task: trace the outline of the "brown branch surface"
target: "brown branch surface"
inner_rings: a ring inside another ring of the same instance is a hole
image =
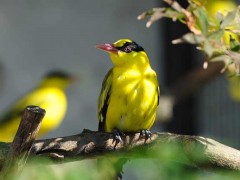
[[[7,154],[6,155],[6,159],[4,159],[2,167],[2,172],[0,178],[1,179],[7,179],[14,174],[13,172],[19,173],[22,169],[25,164],[26,161],[30,152],[32,145],[36,137],[40,127],[41,122],[45,114],[45,110],[37,106],[27,106],[24,111],[22,117],[20,124],[12,144],[9,146],[9,150]]]
[[[161,155],[162,149],[171,148],[177,148],[175,152],[184,154],[184,157],[181,156],[173,161],[185,163],[207,169],[221,169],[240,170],[240,151],[222,144],[211,139],[198,136],[179,135],[167,133],[153,133],[150,141],[150,139],[146,141],[141,137],[139,133],[127,134],[123,139],[123,143],[116,144],[113,140],[112,134],[108,133],[103,133],[85,130],[83,132],[77,135],[65,137],[42,140],[39,140],[35,142],[31,151],[31,155],[36,156],[44,156],[52,159],[53,163],[61,163],[71,161],[101,157],[103,155],[109,154],[127,158],[157,158],[161,160],[162,156]],[[9,148],[9,144],[0,144],[0,160],[5,159],[4,153]],[[140,150],[138,154],[136,150]],[[174,159],[168,159],[171,161]]]

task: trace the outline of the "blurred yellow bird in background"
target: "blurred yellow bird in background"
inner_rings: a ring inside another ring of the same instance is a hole
[[[44,77],[40,83],[37,87],[15,102],[8,111],[3,114],[0,119],[0,141],[8,142],[12,141],[14,137],[20,122],[22,113],[26,106],[31,105],[39,106],[46,110],[46,114],[42,122],[39,132],[38,136],[41,136],[53,130],[59,126],[63,119],[66,113],[67,109],[67,98],[65,93],[65,89],[70,85],[74,78],[70,75],[62,71],[52,71]]]
[[[108,43],[96,45],[96,48],[103,50],[109,53],[114,66],[107,74],[102,84],[102,89],[99,98],[98,107],[99,131],[109,132],[113,132],[117,140],[121,140],[121,132],[141,132],[148,138],[151,134],[149,130],[155,121],[157,108],[159,100],[159,88],[156,72],[151,68],[148,57],[144,49],[135,42],[128,39],[121,39],[112,44]]]

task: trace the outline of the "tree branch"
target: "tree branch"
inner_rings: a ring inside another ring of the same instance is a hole
[[[15,173],[17,174],[22,171],[23,166],[24,166],[29,154],[33,143],[36,137],[40,127],[41,122],[45,114],[45,110],[42,109],[36,106],[27,106],[24,111],[22,117],[19,127],[15,136],[13,142],[9,147],[8,153],[5,155],[6,159],[3,160],[2,171],[1,176],[0,174],[0,179],[7,179],[11,176],[12,178]]]
[[[240,151],[222,144],[211,139],[198,136],[179,135],[167,133],[153,133],[150,141],[150,139],[146,141],[141,137],[139,133],[135,133],[127,134],[123,139],[123,143],[116,144],[113,140],[113,137],[111,133],[101,133],[88,130],[84,130],[83,132],[77,135],[36,141],[33,146],[30,155],[47,157],[52,159],[53,163],[59,163],[100,157],[108,153],[122,157],[129,158],[156,158],[160,159],[163,157],[162,150],[168,148],[174,148],[176,149],[175,153],[179,153],[175,159],[168,159],[172,161],[172,160],[200,167],[206,169],[219,169],[240,170]],[[0,163],[5,159],[5,155],[9,148],[9,144],[0,144]],[[181,155],[184,154],[184,157]]]

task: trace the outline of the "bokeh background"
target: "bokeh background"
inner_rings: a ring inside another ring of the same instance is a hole
[[[44,137],[64,136],[74,134],[81,132],[83,128],[97,130],[97,100],[103,78],[112,65],[111,61],[107,53],[102,52],[94,48],[95,44],[107,42],[114,42],[121,38],[129,38],[134,40],[143,46],[147,51],[152,62],[153,68],[160,72],[160,65],[162,50],[160,43],[161,41],[157,24],[149,29],[145,28],[145,22],[137,20],[137,15],[146,10],[158,5],[158,1],[149,1],[141,0],[137,2],[133,0],[127,1],[117,1],[107,0],[103,2],[96,0],[84,0],[80,1],[74,0],[60,0],[46,1],[48,0],[34,1],[26,0],[24,1],[0,1],[0,52],[1,78],[0,97],[1,101],[0,106],[0,113],[9,107],[18,98],[23,94],[37,85],[44,74],[53,69],[62,69],[73,74],[78,77],[78,81],[71,87],[67,91],[69,104],[67,114],[65,119],[59,128]]]
[[[163,20],[154,24],[149,28],[145,28],[146,21],[138,21],[136,17],[144,11],[160,5],[162,1],[156,0],[123,0],[119,1],[113,0],[106,0],[102,1],[96,0],[54,0],[50,1],[44,0],[34,1],[30,0],[12,1],[0,1],[0,113],[4,112],[14,101],[29,90],[36,86],[44,74],[53,69],[60,69],[68,71],[78,77],[78,81],[67,90],[68,100],[68,112],[60,127],[43,137],[45,138],[70,135],[79,133],[85,128],[97,131],[97,101],[103,78],[112,65],[107,53],[102,52],[94,48],[95,44],[106,42],[114,42],[121,38],[130,38],[144,47],[151,61],[152,67],[158,72],[158,79],[161,86],[161,93],[168,94],[168,90],[177,82],[186,76],[192,69],[202,67],[203,57],[194,47],[187,45],[172,45],[171,40],[175,39],[187,31],[181,24],[174,24],[169,20]],[[199,135],[209,137],[236,148],[240,148],[240,130],[240,102],[235,102],[229,97],[228,86],[225,76],[219,75],[200,88],[200,89],[173,108],[173,117],[164,122],[157,122],[153,128],[154,131],[166,131],[183,134]]]
[[[157,71],[162,94],[167,93],[170,88],[195,68],[202,66],[202,56],[193,46],[185,45],[172,45],[171,40],[175,39],[188,30],[183,26],[167,19],[154,24],[149,28],[145,27],[145,21],[138,21],[137,16],[144,11],[160,5],[162,1],[154,0],[150,1],[142,0],[137,1],[131,0],[114,1],[110,0],[101,1],[95,0],[89,1],[85,0],[81,1],[72,0],[34,1],[27,0],[23,1],[0,1],[0,71],[1,75],[0,84],[0,113],[4,112],[14,101],[29,90],[36,86],[43,75],[53,69],[61,69],[69,72],[78,77],[77,82],[68,89],[68,111],[65,119],[59,128],[45,136],[45,138],[75,134],[81,132],[83,128],[97,130],[97,100],[103,78],[112,65],[107,53],[102,52],[93,47],[96,43],[113,42],[121,38],[130,38],[142,45],[147,52],[153,68]],[[157,123],[153,130],[162,130],[185,134],[197,134],[211,137],[238,148],[240,144],[238,140],[240,123],[240,104],[229,98],[227,81],[224,76],[220,75],[174,108],[172,119],[164,123]]]

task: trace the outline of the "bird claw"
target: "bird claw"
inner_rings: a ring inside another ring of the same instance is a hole
[[[151,137],[152,133],[148,130],[142,129],[144,130],[140,130],[140,137],[145,137],[145,140],[146,142],[149,138],[151,141]]]
[[[114,129],[112,132],[114,137],[113,138],[113,142],[117,142],[116,143],[115,147],[118,143],[122,142],[121,143],[123,142],[121,137],[124,136],[124,133],[121,131],[117,129]]]

